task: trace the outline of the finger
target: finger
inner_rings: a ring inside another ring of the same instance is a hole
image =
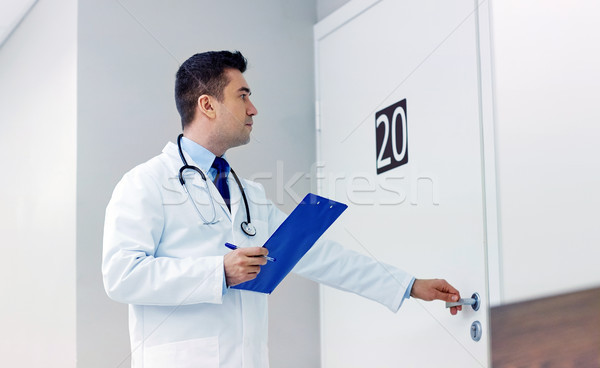
[[[250,266],[249,265],[247,274],[253,274],[258,275],[256,274],[260,273],[260,266]]]
[[[266,248],[262,247],[249,247],[245,248],[239,248],[238,250],[243,254],[247,256],[264,256],[268,255],[268,251]]]
[[[263,256],[247,256],[245,263],[246,265],[251,266],[262,266],[266,264],[267,262],[266,258]]]
[[[457,302],[460,298],[460,294],[458,290],[457,290],[444,280],[439,280],[435,288],[440,292],[436,295],[436,299],[442,300],[448,302]]]
[[[434,293],[433,299],[437,300],[441,300],[447,302],[455,302],[459,300],[459,296],[454,294],[452,294],[442,291],[436,290]]]
[[[451,315],[456,315],[458,312],[458,308],[456,307],[451,307],[450,310]]]
[[[253,259],[253,260],[251,264],[255,266],[263,266],[267,264],[267,259],[262,256],[255,256],[251,258]]]
[[[441,280],[437,280],[438,282],[437,288],[442,291],[460,296],[460,292],[445,280],[443,279],[439,279]]]

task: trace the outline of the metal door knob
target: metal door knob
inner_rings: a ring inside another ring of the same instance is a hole
[[[478,293],[474,293],[471,297],[472,298],[462,298],[460,299],[456,302],[446,302],[446,308],[454,307],[458,306],[467,305],[471,305],[473,309],[473,310],[477,311],[479,309],[480,305],[480,297]]]

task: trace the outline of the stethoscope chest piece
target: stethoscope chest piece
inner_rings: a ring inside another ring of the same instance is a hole
[[[256,234],[256,228],[252,224],[245,221],[241,222],[241,228],[246,235],[251,236],[255,236]]]

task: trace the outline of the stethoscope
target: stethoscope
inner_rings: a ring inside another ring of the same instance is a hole
[[[181,140],[184,134],[179,134],[177,141],[179,154],[184,165],[179,170],[179,180],[192,204],[205,225],[215,224],[219,221],[213,198],[210,191],[205,174],[197,167],[188,164],[184,156],[181,145]],[[213,216],[211,221],[207,221],[196,205],[186,185],[183,174],[185,170],[192,170],[198,173],[204,181],[206,189],[210,198]],[[251,220],[247,198],[244,190],[238,177],[233,169],[229,169],[234,178],[240,190],[244,203],[247,216],[247,221],[243,221],[241,224],[241,228],[246,235],[251,236],[256,236],[256,228],[251,224]]]

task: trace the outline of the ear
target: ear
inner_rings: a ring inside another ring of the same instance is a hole
[[[198,98],[197,103],[199,113],[206,115],[209,119],[214,119],[216,115],[216,112],[213,103],[213,99],[211,96],[207,95],[202,95]]]

